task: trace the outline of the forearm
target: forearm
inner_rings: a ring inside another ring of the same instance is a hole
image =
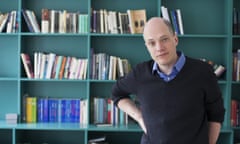
[[[209,135],[209,144],[216,144],[220,131],[221,127],[221,124],[218,122],[210,122],[208,123]]]
[[[125,112],[131,117],[138,122],[141,127],[146,134],[146,130],[145,125],[143,121],[142,114],[140,110],[136,105],[131,99],[125,98],[126,99],[121,99],[118,103],[118,107]]]

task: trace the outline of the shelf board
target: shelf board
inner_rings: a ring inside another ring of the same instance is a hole
[[[49,82],[47,81],[54,82],[87,82],[88,80],[73,79],[33,79],[25,78],[21,78],[21,81],[37,81],[42,82],[40,81],[45,82]]]
[[[87,129],[87,125],[83,125],[78,123],[25,123],[11,124],[7,124],[6,121],[2,121],[1,120],[0,125],[1,130],[2,128],[7,129],[23,129],[40,130],[85,130]]]
[[[84,34],[78,33],[38,33],[26,32],[22,32],[21,35],[24,36],[88,36],[88,33]]]
[[[119,131],[134,132],[142,132],[141,128],[137,125],[135,124],[128,124],[130,125],[126,125],[110,126],[103,126],[89,125],[88,130],[89,131]]]

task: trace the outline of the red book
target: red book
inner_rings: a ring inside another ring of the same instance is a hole
[[[26,74],[28,78],[34,78],[33,68],[31,63],[30,56],[28,54],[22,53],[21,52],[21,57],[24,67]]]

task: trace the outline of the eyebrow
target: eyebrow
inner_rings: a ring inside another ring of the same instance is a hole
[[[157,41],[158,40],[165,38],[168,38],[170,36],[166,35],[163,35],[159,37],[158,37]],[[155,39],[153,38],[147,38],[146,41],[155,41]]]

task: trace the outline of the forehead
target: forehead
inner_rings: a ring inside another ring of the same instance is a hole
[[[144,39],[147,40],[153,40],[157,39],[156,40],[161,38],[164,37],[169,37],[171,34],[167,26],[162,22],[154,22],[156,23],[152,22],[154,23],[150,23],[146,25],[144,32]]]

